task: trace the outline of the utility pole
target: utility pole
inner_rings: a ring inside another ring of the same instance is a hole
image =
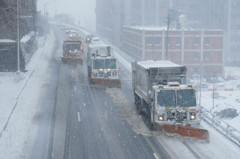
[[[201,108],[201,104],[202,90],[202,83],[203,69],[203,62],[201,57],[201,62],[200,67],[201,65],[200,76],[200,92],[199,105]]]
[[[170,13],[168,10],[168,17],[167,30],[166,44],[166,52],[165,56],[167,57],[165,57],[167,61],[168,59],[168,51],[169,37],[169,32],[170,18]]]
[[[231,52],[230,45],[231,41],[230,43],[231,39],[231,27],[232,19],[231,19],[232,17],[231,12],[232,4],[232,0],[228,0],[228,13],[227,28],[227,37],[226,41],[227,39],[227,44],[226,44],[227,46],[225,50],[225,54],[231,55],[230,56],[230,61],[233,61],[237,59],[233,59],[236,57],[234,56],[229,52]],[[225,59],[224,57],[225,61],[223,62],[226,62],[226,57]]]

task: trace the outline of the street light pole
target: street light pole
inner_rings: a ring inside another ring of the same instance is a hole
[[[46,36],[46,11],[47,13],[46,7],[48,7],[51,3],[55,3],[55,1],[50,1],[45,3],[44,4],[44,33]]]
[[[17,71],[19,74],[20,70],[20,31],[19,26],[20,28],[19,21],[19,16],[20,18],[19,13],[19,0],[17,0]]]

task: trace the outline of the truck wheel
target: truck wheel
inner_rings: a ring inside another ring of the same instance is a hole
[[[139,114],[140,111],[140,100],[137,94],[134,94],[135,99],[135,103],[136,109]]]
[[[150,131],[154,131],[154,128],[152,120],[151,121],[152,116],[151,113],[152,115],[149,105],[146,103],[145,103],[148,109],[147,110],[146,116],[147,120],[147,124],[149,128]]]

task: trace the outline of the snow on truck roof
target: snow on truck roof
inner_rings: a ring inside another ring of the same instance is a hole
[[[170,61],[159,61],[149,60],[147,61],[141,61],[137,62],[137,64],[145,68],[145,69],[156,68],[172,67],[184,67],[177,64],[173,63]]]
[[[129,28],[139,30],[155,31],[163,30],[167,30],[167,26],[161,26],[163,27],[159,26],[157,27],[155,26],[124,26],[125,28]]]
[[[110,48],[110,45],[109,45],[102,43],[95,43],[93,44],[89,44],[90,49],[91,48],[102,47],[108,47],[109,46]]]

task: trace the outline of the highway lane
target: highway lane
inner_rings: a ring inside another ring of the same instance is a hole
[[[121,94],[124,94],[123,90],[118,88],[110,88],[91,86],[88,83],[86,62],[83,66],[79,65],[69,65],[60,63],[59,67],[58,84],[56,94],[56,103],[54,131],[52,133],[53,139],[52,148],[49,148],[51,154],[50,158],[63,158],[67,159],[84,158],[146,158],[151,159],[160,158],[170,158],[165,152],[159,154],[158,151],[159,147],[153,144],[150,136],[149,138],[135,132],[132,127],[125,118],[126,114],[123,114],[122,108],[118,106],[121,105],[122,101],[117,102],[112,95],[116,91]]]
[[[131,89],[131,73],[124,67],[126,66],[121,65],[121,78],[123,85],[121,91],[113,90],[109,92],[107,88],[107,93],[112,97],[113,101],[119,103],[119,101],[124,101],[123,104],[115,104],[115,106],[119,107],[121,113],[119,115],[123,116],[127,122],[136,134],[140,134],[144,136],[145,139],[154,151],[156,152],[157,156],[161,156],[162,158],[166,158],[166,156],[170,156],[172,158],[235,158],[236,155],[239,154],[239,148],[234,145],[218,133],[212,128],[207,125],[203,121],[202,126],[210,131],[210,143],[205,142],[193,139],[186,138],[168,134],[156,132],[152,132],[148,130],[142,120],[140,120],[136,117],[137,115],[134,107],[132,94]],[[124,96],[119,99],[113,98],[120,95],[120,96]],[[83,31],[84,35],[87,32]],[[127,102],[122,99],[127,99]],[[74,28],[79,29],[78,26]],[[127,63],[123,61],[124,65]],[[121,63],[122,61],[120,57]],[[226,144],[227,146],[223,146]],[[161,154],[168,154],[164,155]]]
[[[55,46],[53,50],[49,50],[50,58],[42,57],[49,61],[48,65],[49,69],[46,73],[46,76],[50,76],[49,80],[43,85],[45,92],[41,95],[42,100],[40,104],[41,106],[39,112],[33,120],[38,125],[38,129],[35,140],[32,146],[32,151],[29,158],[40,159],[44,158],[53,159],[59,159],[63,158],[67,159],[84,158],[197,158],[198,155],[202,158],[212,158],[216,156],[220,158],[231,158],[231,154],[234,150],[230,151],[231,147],[225,147],[220,145],[221,141],[214,140],[209,143],[201,143],[190,140],[181,139],[158,134],[150,131],[144,123],[141,116],[137,114],[134,106],[131,85],[131,74],[126,70],[124,66],[120,64],[121,70],[120,72],[122,84],[122,88],[108,88],[88,85],[86,62],[83,66],[79,65],[70,65],[61,63],[60,58],[62,55],[62,42],[65,36],[58,28],[54,28],[55,34]],[[183,141],[188,144],[196,153],[195,155],[181,142]],[[217,138],[223,140],[221,136]],[[237,154],[240,152],[234,152]]]
[[[40,97],[41,101],[39,104],[39,109],[37,115],[35,115],[33,123],[34,122],[38,126],[35,139],[33,142],[31,150],[31,154],[29,154],[29,158],[39,159],[48,158],[49,154],[48,155],[49,150],[47,149],[51,148],[51,134],[52,120],[54,113],[54,103],[55,93],[58,81],[58,75],[59,71],[58,66],[59,66],[59,62],[56,55],[56,50],[59,50],[58,36],[53,31],[53,35],[54,33],[56,38],[54,43],[49,45],[53,45],[53,50],[45,50],[45,52],[43,55],[44,60],[45,60],[43,64],[47,64],[48,68],[49,69],[45,72],[45,76],[44,78],[49,79],[45,81],[46,82],[42,86],[44,90]],[[43,77],[39,77],[39,78],[43,78]]]
[[[55,28],[56,46],[49,64],[49,73],[52,77],[45,94],[43,98],[42,107],[42,114],[44,114],[39,125],[38,134],[33,149],[32,158],[52,158],[56,159],[95,158],[172,158],[171,154],[166,151],[163,145],[159,144],[153,134],[148,129],[139,115],[135,111],[131,89],[131,74],[120,64],[121,69],[120,73],[122,82],[122,88],[108,88],[88,85],[86,61],[83,66],[79,65],[70,65],[61,63],[60,58],[62,55],[62,40],[65,39],[65,34],[61,33],[59,29]]]
[[[65,143],[64,158],[68,159],[81,158],[155,158],[154,153],[142,135],[136,134],[121,115],[118,109],[110,96],[106,92],[106,88],[102,87],[88,86],[87,81],[86,66],[83,67],[79,66],[72,70],[76,76],[71,80],[71,91],[73,92],[68,106],[67,129]]]

